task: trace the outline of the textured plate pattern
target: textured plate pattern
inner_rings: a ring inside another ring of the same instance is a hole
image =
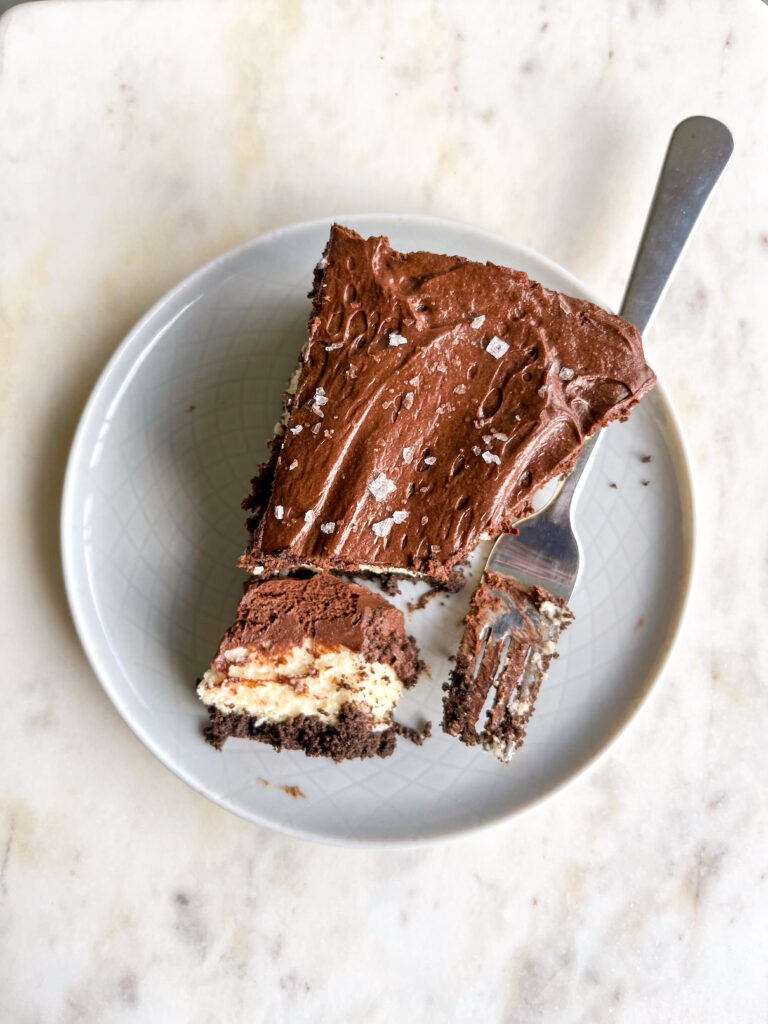
[[[236,607],[245,575],[234,566],[246,540],[240,504],[280,412],[281,395],[304,339],[313,266],[327,238],[330,220],[278,231],[225,255],[176,288],[133,330],[110,364],[90,400],[73,447],[66,485],[62,527],[66,579],[75,620],[95,670],[121,714],[147,745],[181,778],[223,806],[262,824],[327,841],[414,841],[459,832],[508,816],[553,792],[593,760],[629,719],[648,691],[675,636],[687,592],[692,548],[690,480],[682,444],[669,404],[660,388],[645,400],[627,424],[609,428],[578,507],[587,570],[571,604],[578,618],[561,643],[561,654],[542,689],[526,745],[509,768],[440,734],[419,749],[402,742],[392,759],[338,766],[242,741],[229,741],[221,754],[204,744],[199,733],[206,716],[193,691]],[[578,283],[548,261],[495,237],[458,225],[423,218],[370,216],[343,219],[362,233],[388,233],[397,249],[424,248],[519,266],[550,287],[595,300]],[[403,701],[401,718],[417,723],[424,715],[439,724],[442,692],[470,593],[433,600],[410,624],[432,673]],[[297,784],[307,799],[292,799],[277,787]],[[406,584],[402,603],[420,592],[418,585]]]

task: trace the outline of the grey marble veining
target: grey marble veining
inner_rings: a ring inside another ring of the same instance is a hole
[[[527,1022],[763,1022],[768,1002],[768,809],[764,796],[767,773],[768,460],[763,425],[768,394],[768,131],[768,8],[757,1],[636,0],[626,3],[436,3],[185,2],[52,3],[19,7],[0,22],[0,220],[2,224],[0,450],[4,472],[2,633],[6,668],[0,732],[0,1018],[13,1022],[210,1021],[454,1021]],[[733,129],[737,151],[649,337],[648,355],[676,403],[696,467],[700,561],[683,641],[650,703],[602,763],[555,800],[503,827],[453,844],[412,851],[344,851],[295,842],[250,826],[205,801],[171,776],[129,732],[100,690],[72,631],[58,565],[57,514],[66,453],[85,397],[123,333],[167,288],[207,258],[265,229],[309,217],[354,210],[406,210],[455,217],[504,233],[559,261],[612,302],[618,302],[671,127],[692,112],[722,117]]]

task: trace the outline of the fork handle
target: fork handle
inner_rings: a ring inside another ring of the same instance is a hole
[[[663,296],[677,262],[687,245],[694,227],[733,151],[733,138],[728,128],[718,120],[703,116],[693,116],[678,124],[672,135],[619,313],[642,333],[646,331]]]
[[[620,311],[621,315],[644,333],[660,303],[678,260],[685,249],[698,219],[733,150],[733,140],[729,129],[719,121],[705,116],[694,116],[680,122],[672,134]],[[583,476],[590,464],[603,432],[599,430],[587,443],[556,496],[546,509],[552,520],[567,520]]]

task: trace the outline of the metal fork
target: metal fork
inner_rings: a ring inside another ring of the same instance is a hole
[[[681,122],[673,132],[620,311],[621,315],[645,334],[698,219],[734,148],[730,130],[717,120],[697,115]],[[586,444],[576,464],[551,501],[541,511],[517,523],[518,534],[499,537],[483,570],[516,580],[526,588],[536,586],[567,602],[578,582],[582,566],[581,548],[573,520],[575,505],[603,433],[599,430]],[[480,635],[481,644],[471,678],[490,678],[491,700],[510,699],[497,685],[502,679],[513,641],[513,632],[526,629],[518,607],[503,591],[490,589],[496,611],[490,614]],[[556,639],[560,629],[553,623],[549,634],[543,633],[543,644]],[[501,708],[490,706],[489,721],[498,720]]]

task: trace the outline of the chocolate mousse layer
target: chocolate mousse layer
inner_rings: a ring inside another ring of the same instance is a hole
[[[205,739],[220,749],[229,736],[258,739],[278,749],[301,749],[311,756],[329,756],[336,760],[392,754],[398,732],[412,733],[394,721],[393,712],[402,690],[415,684],[421,666],[414,644],[405,632],[403,613],[374,592],[323,572],[307,578],[275,578],[251,583],[239,604],[237,622],[226,632],[213,663],[199,684],[198,694],[209,709],[210,720]]]
[[[593,304],[546,289],[517,270],[428,252],[396,253],[385,237],[365,238],[336,225],[316,272],[308,341],[302,353],[297,388],[286,396],[287,422],[275,440],[272,458],[255,479],[246,506],[251,542],[240,563],[247,569],[270,574],[303,565],[350,572],[366,571],[415,573],[445,584],[482,537],[509,532],[540,487],[570,469],[586,439],[601,425],[625,417],[656,380],[644,358],[640,335],[631,324]]]

